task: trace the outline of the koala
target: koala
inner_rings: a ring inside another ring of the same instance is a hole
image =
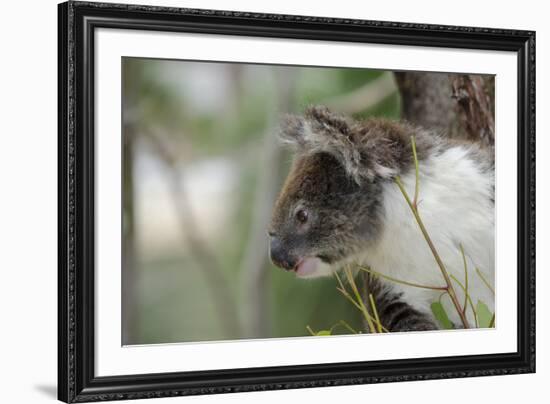
[[[425,226],[448,272],[464,283],[465,273],[461,246],[465,252],[469,281],[469,293],[475,305],[480,299],[494,311],[494,294],[475,273],[477,267],[491,283],[494,279],[494,148],[448,139],[430,131],[407,123],[375,118],[360,122],[332,112],[321,106],[307,108],[303,116],[288,116],[283,122],[280,135],[283,142],[293,147],[295,156],[292,166],[275,204],[269,229],[270,258],[274,264],[303,278],[329,276],[347,264],[364,265],[383,275],[423,285],[445,287],[444,279],[411,211],[395,181],[397,176],[410,196],[414,195],[416,176],[411,140],[414,135],[419,169],[419,211]],[[378,311],[384,315],[390,331],[437,329],[429,305],[440,298],[441,290],[412,287],[371,277],[370,282],[377,295]],[[443,296],[442,302],[452,322],[460,326],[460,318],[448,296]],[[458,284],[454,284],[460,302],[464,302],[464,293]],[[468,321],[473,325],[474,319],[472,310],[466,310]]]

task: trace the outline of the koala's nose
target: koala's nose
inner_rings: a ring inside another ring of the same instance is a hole
[[[270,256],[273,264],[286,270],[291,270],[295,268],[297,262],[296,259],[290,256],[287,251],[280,239],[274,236],[270,240]]]

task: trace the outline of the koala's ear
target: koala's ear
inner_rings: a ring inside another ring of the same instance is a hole
[[[303,151],[307,145],[305,139],[307,128],[307,124],[305,120],[302,116],[288,114],[284,116],[280,124],[280,128],[279,137],[282,143],[289,145],[297,151]]]
[[[356,144],[354,132],[354,123],[344,116],[331,112],[326,107],[316,106],[307,108],[303,117],[290,115],[286,117],[282,125],[281,137],[284,142],[293,145],[298,153],[311,154],[323,152],[333,155],[342,165],[351,177],[359,184],[363,178],[366,170],[361,165],[361,159],[360,146]]]

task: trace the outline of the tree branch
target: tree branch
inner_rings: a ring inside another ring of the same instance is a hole
[[[209,250],[199,235],[199,231],[188,198],[182,185],[183,181],[177,165],[177,159],[173,154],[172,149],[164,137],[159,134],[157,130],[151,129],[144,136],[154,148],[167,170],[169,187],[182,234],[190,247],[189,252],[201,270],[211,291],[220,322],[229,337],[240,337],[240,322],[237,310],[237,304],[229,288],[221,268],[215,256]]]
[[[347,114],[354,114],[371,108],[377,105],[388,97],[396,93],[397,87],[394,79],[392,73],[384,73],[378,78],[363,85],[355,90],[340,96],[328,99],[322,103],[335,111]]]

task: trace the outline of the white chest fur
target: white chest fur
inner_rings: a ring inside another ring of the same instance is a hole
[[[494,286],[494,211],[493,194],[494,174],[483,169],[470,157],[464,146],[457,146],[420,162],[420,177],[419,211],[426,228],[448,272],[464,283],[465,276],[460,244],[464,249],[467,261],[469,283],[468,292],[474,304],[480,299],[494,311],[494,295],[476,273],[476,267],[483,273],[490,284]],[[375,271],[402,280],[430,286],[445,286],[444,279],[411,211],[399,189],[395,183],[389,182],[384,187],[383,195],[384,217],[383,234],[378,243],[367,250],[362,260]],[[429,312],[431,303],[439,298],[441,291],[394,284],[395,289],[402,292],[405,300],[414,307],[425,312]],[[460,318],[446,295],[442,300],[451,321],[460,325]],[[413,171],[401,178],[409,195],[414,195],[415,175]],[[464,292],[458,284],[453,283],[460,302],[464,302]],[[474,325],[473,313],[469,308],[467,315],[469,322]]]

